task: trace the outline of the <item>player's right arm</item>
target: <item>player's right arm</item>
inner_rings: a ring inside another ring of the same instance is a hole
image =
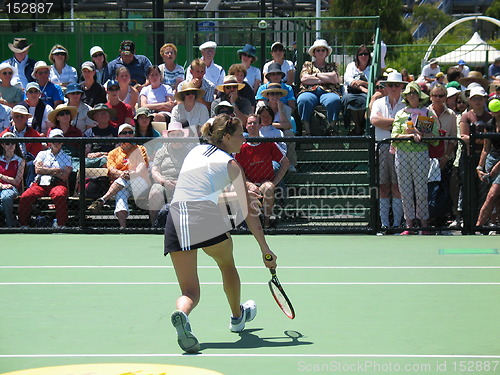
[[[266,241],[259,217],[260,207],[260,203],[255,193],[248,193],[246,186],[246,178],[244,172],[235,160],[231,160],[228,164],[228,174],[233,183],[234,188],[241,206],[244,213],[246,212],[246,222],[252,234],[258,243],[261,251],[264,263],[267,268],[277,268],[276,260],[277,256],[271,251]],[[266,254],[270,254],[272,257],[271,261],[265,259]]]

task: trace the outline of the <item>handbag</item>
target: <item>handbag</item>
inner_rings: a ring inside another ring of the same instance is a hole
[[[444,140],[440,140],[437,145],[433,146],[432,144],[429,144],[429,157],[432,158],[440,158],[444,155],[445,149],[445,144]],[[440,137],[444,137],[446,135],[446,131],[442,129],[438,130]]]

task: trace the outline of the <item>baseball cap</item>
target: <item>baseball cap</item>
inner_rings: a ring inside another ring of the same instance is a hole
[[[135,53],[135,46],[134,42],[129,40],[124,40],[120,45],[120,52],[126,54],[131,54]]]

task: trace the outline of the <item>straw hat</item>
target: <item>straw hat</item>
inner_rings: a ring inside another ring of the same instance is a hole
[[[35,75],[38,70],[42,69],[46,69],[50,71],[50,66],[49,66],[43,61],[40,61],[36,62],[32,73],[32,77],[35,78],[37,77]]]
[[[62,111],[67,110],[70,112],[71,120],[75,117],[78,112],[78,111],[77,107],[71,106],[66,105],[68,104],[59,104],[55,109],[48,114],[48,119],[51,123],[55,124],[55,122],[57,115]]]
[[[262,96],[268,98],[270,92],[277,92],[281,94],[281,96],[285,96],[288,94],[287,90],[283,89],[280,83],[269,83],[266,89],[261,92]]]
[[[28,44],[27,39],[25,38],[14,38],[13,43],[8,43],[8,46],[11,51],[15,53],[22,53],[28,50],[32,45],[33,44]]]
[[[471,71],[467,77],[460,78],[458,81],[460,84],[466,87],[471,83],[474,82],[478,83],[486,90],[487,90],[489,85],[489,81],[483,77],[482,73],[478,71]]]
[[[224,92],[224,87],[229,86],[233,86],[238,85],[238,90],[240,90],[244,88],[245,86],[246,85],[242,83],[238,83],[236,77],[233,75],[229,75],[224,77],[223,84],[221,85],[219,85],[215,88],[219,91]]]
[[[324,39],[317,39],[309,49],[308,51],[309,55],[310,55],[314,57],[314,50],[317,48],[326,48],[328,53],[327,54],[328,57],[332,52],[332,49]]]
[[[205,90],[195,87],[193,83],[191,82],[187,82],[182,86],[182,90],[178,91],[174,96],[175,99],[179,101],[183,101],[183,96],[182,94],[187,92],[190,91],[194,91],[196,94],[196,100],[202,98],[205,93]]]

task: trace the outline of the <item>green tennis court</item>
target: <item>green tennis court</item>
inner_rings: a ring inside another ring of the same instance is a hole
[[[500,260],[498,238],[489,236],[269,236],[268,241],[278,257],[278,275],[295,307],[297,317],[291,321],[279,310],[268,289],[269,271],[264,268],[253,236],[234,236],[236,260],[242,282],[242,299],[255,299],[258,307],[257,317],[241,335],[229,332],[229,309],[222,290],[220,274],[211,259],[199,250],[200,278],[202,282],[202,300],[190,317],[194,331],[203,346],[199,355],[184,355],[179,348],[169,319],[179,292],[170,259],[162,256],[162,235],[1,235],[0,270],[0,373],[43,367],[82,364],[127,363],[164,364],[209,369],[226,375],[320,373],[360,374],[364,373],[459,374],[500,374]],[[115,374],[157,375],[150,371],[120,371]]]

